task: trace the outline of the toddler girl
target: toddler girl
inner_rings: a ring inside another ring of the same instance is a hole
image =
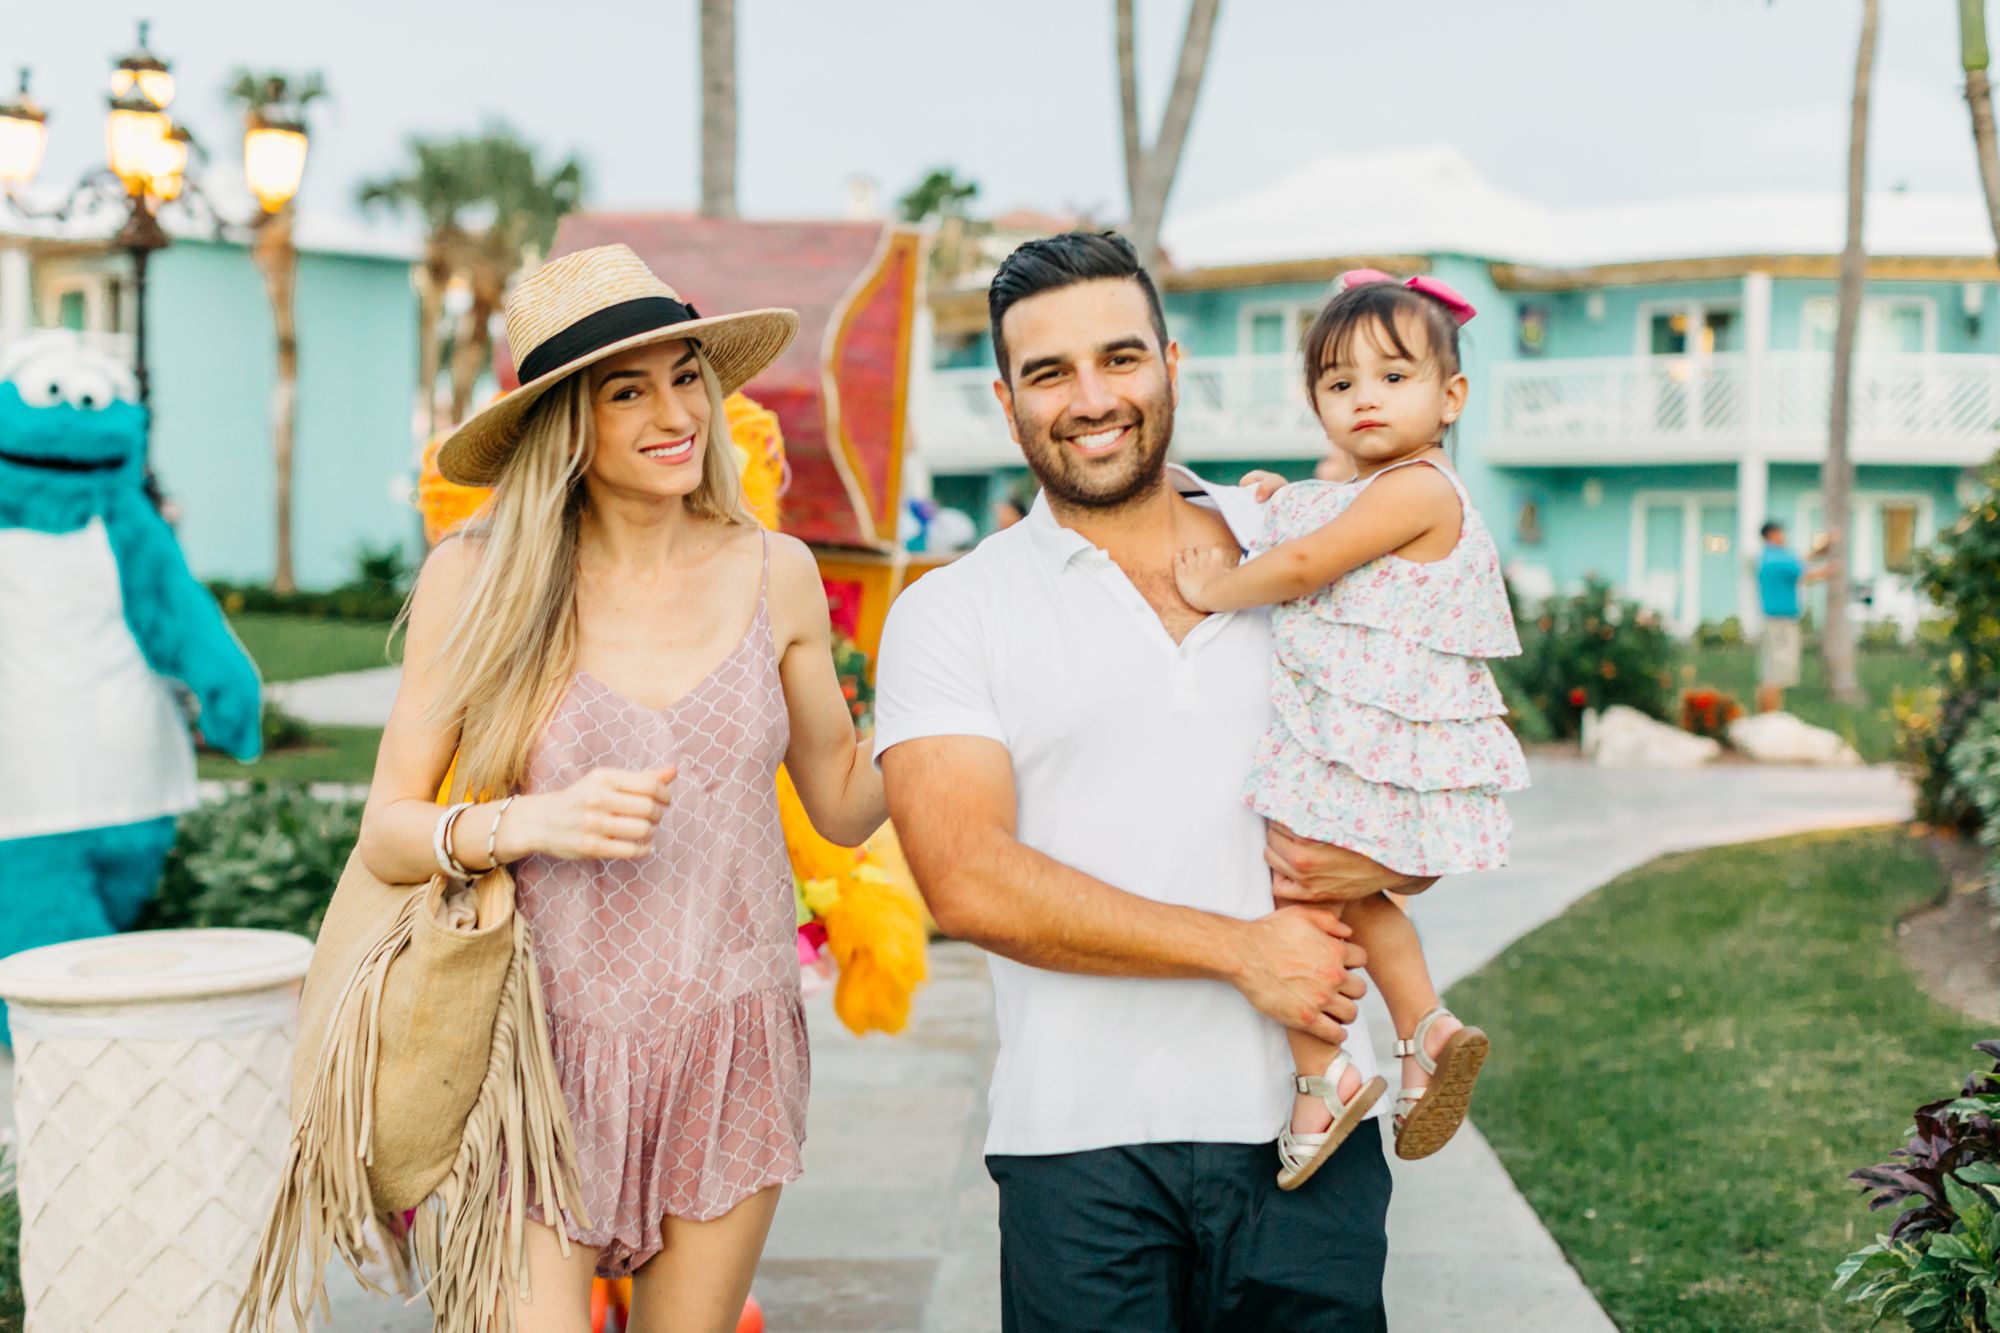
[[[1352,463],[1352,481],[1298,483],[1281,490],[1268,505],[1263,543],[1251,560],[1213,549],[1183,551],[1175,568],[1182,595],[1196,608],[1217,612],[1273,605],[1273,695],[1278,719],[1260,744],[1245,797],[1266,818],[1305,838],[1350,848],[1401,874],[1430,877],[1504,865],[1511,825],[1499,793],[1526,787],[1526,764],[1485,659],[1520,653],[1495,544],[1448,462],[1442,442],[1467,401],[1457,335],[1474,308],[1445,284],[1424,276],[1402,282],[1366,269],[1348,273],[1305,337],[1306,393],[1336,452]],[[1397,904],[1379,893],[1341,910],[1395,1024],[1403,1076],[1393,1121],[1398,1156],[1415,1159],[1437,1152],[1461,1124],[1489,1041],[1441,1007],[1413,925]],[[1345,1052],[1293,1030],[1296,1104],[1279,1142],[1281,1188],[1298,1188],[1360,1123],[1387,1087],[1379,1077],[1364,1084]]]

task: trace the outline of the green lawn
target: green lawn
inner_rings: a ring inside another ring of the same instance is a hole
[[[1451,990],[1453,1009],[1487,1029],[1496,1044],[1475,1107],[1477,1122],[1530,1202],[1620,1328],[1649,1331],[1864,1329],[1869,1320],[1828,1290],[1837,1263],[1883,1226],[1845,1176],[1898,1148],[1917,1104],[1954,1093],[1965,1073],[1986,1063],[1969,1046],[1993,1033],[1924,997],[1897,956],[1890,933],[1898,915],[1940,891],[1940,875],[1923,851],[1900,830],[1819,835],[1664,858],[1607,885]]]
[[[391,660],[384,655],[390,630],[387,622],[359,622],[291,615],[241,613],[230,618],[230,624],[258,666],[264,681],[270,683],[384,666]],[[401,658],[399,635],[395,660]]]
[[[247,766],[223,755],[203,753],[198,756],[198,774],[203,779],[309,783],[324,782],[366,784],[371,777],[383,729],[364,727],[313,726],[313,745],[271,753]]]
[[[1888,711],[1895,690],[1923,685],[1929,681],[1926,665],[1914,649],[1860,653],[1857,673],[1868,700],[1856,708],[1835,703],[1827,691],[1823,660],[1811,647],[1803,656],[1800,686],[1786,693],[1785,708],[1808,722],[1839,732],[1869,762],[1885,761],[1894,757],[1894,728]],[[1688,649],[1680,687],[1699,685],[1719,687],[1736,696],[1746,710],[1754,709],[1756,650],[1748,646],[1737,648]]]

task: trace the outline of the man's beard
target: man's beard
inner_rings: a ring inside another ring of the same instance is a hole
[[[1116,509],[1154,491],[1164,482],[1164,463],[1171,442],[1174,410],[1170,392],[1166,392],[1096,423],[1068,417],[1049,424],[1029,418],[1018,418],[1025,440],[1024,459],[1053,505],[1079,509]],[[1096,429],[1133,427],[1133,441],[1107,460],[1078,458],[1064,438]]]

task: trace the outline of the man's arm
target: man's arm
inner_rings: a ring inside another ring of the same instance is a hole
[[[1295,905],[1250,922],[1160,902],[1125,892],[1032,850],[1017,839],[1014,775],[1006,747],[988,738],[937,735],[894,744],[882,757],[891,814],[916,879],[942,931],[1009,958],[1045,969],[1095,975],[1226,980],[1272,1019],[1335,1044],[1343,1040],[1364,983],[1348,971],[1364,963],[1360,948],[1344,942],[1349,930],[1329,911]]]
[[[1412,876],[1390,870],[1357,851],[1301,838],[1275,821],[1268,825],[1266,863],[1273,869],[1273,897],[1281,903],[1336,905],[1388,891],[1404,895],[1420,893],[1435,883],[1437,877]]]

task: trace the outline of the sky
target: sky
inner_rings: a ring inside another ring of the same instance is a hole
[[[1169,213],[1190,211],[1250,190],[1324,153],[1437,143],[1456,145],[1497,185],[1548,204],[1581,204],[1760,189],[1840,189],[1861,0],[1223,0],[1209,71]],[[502,117],[550,153],[582,158],[594,208],[691,208],[699,187],[696,0],[339,0],[155,0],[141,7],[95,0],[0,0],[0,69],[28,64],[52,131],[42,184],[65,183],[102,160],[103,93],[111,61],[130,47],[136,16],[153,19],[152,48],[172,62],[181,90],[174,109],[211,148],[217,185],[239,178],[237,126],[220,92],[233,68],[322,71],[332,94],[317,110],[301,209],[353,215],[356,182],[398,169],[409,136],[458,133]],[[935,165],[979,182],[979,212],[1025,206],[1119,218],[1124,208],[1110,0],[739,0],[740,207],[750,217],[841,216],[854,176],[875,180],[886,205]],[[1955,0],[1903,0],[1884,6],[1870,149],[1871,185],[1971,193],[1978,189],[1958,60]],[[1173,71],[1187,0],[1137,0],[1142,93],[1153,121]]]

